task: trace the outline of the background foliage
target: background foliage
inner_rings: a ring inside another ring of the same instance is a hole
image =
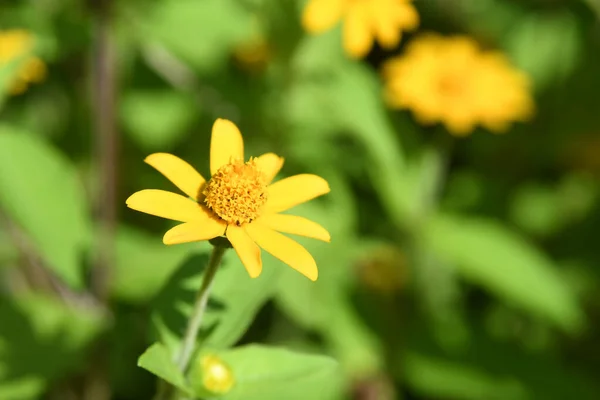
[[[252,281],[233,253],[228,255],[218,276],[201,343],[230,363],[238,384],[222,399],[600,399],[598,339],[599,298],[600,172],[600,4],[595,0],[415,0],[423,31],[469,34],[487,47],[500,49],[535,82],[536,119],[497,136],[480,129],[468,138],[454,139],[441,127],[421,128],[407,112],[389,111],[382,102],[379,68],[384,59],[399,53],[414,34],[406,34],[399,48],[389,51],[375,48],[364,61],[352,61],[343,54],[339,28],[319,36],[305,35],[299,23],[304,0],[137,0],[87,3],[82,0],[12,0],[0,4],[0,29],[26,29],[38,37],[34,51],[47,65],[47,78],[16,97],[8,92],[15,65],[0,67],[0,399],[149,399],[155,389],[155,374],[192,394],[195,377],[182,377],[170,362],[169,348],[177,343],[210,247],[200,243],[166,247],[159,240],[169,223],[126,210],[125,198],[143,187],[170,189],[168,182],[142,162],[145,156],[156,151],[175,153],[207,175],[210,127],[217,116],[234,120],[242,128],[249,155],[274,151],[287,159],[282,173],[312,172],[327,178],[333,190],[325,199],[298,207],[298,213],[319,222],[332,233],[332,244],[302,241],[318,261],[320,277],[315,284],[265,254],[263,275]]]

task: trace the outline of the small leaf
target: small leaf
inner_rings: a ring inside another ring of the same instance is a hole
[[[249,345],[222,352],[218,355],[232,368],[235,379],[235,385],[231,391],[219,398],[225,400],[302,400],[311,399],[326,400],[332,398],[339,380],[339,372],[337,362],[331,358],[319,355],[313,355],[294,352],[286,349],[256,345]]]
[[[571,289],[561,277],[552,262],[547,257],[516,234],[494,221],[444,215],[438,215],[430,220],[424,232],[424,243],[442,260],[454,266],[463,277],[486,288],[500,297],[533,313],[546,318],[568,331],[576,331],[581,327],[583,316],[575,296]]]
[[[163,345],[159,343],[154,343],[138,358],[138,365],[188,394],[192,393],[191,389],[187,383],[182,373],[174,362],[167,348]]]
[[[49,267],[71,287],[80,288],[83,282],[78,258],[90,238],[90,223],[83,188],[78,180],[76,170],[61,153],[40,139],[5,126],[0,127],[0,205],[13,220],[26,232]]]

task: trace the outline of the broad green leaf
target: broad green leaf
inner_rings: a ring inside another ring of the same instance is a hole
[[[214,71],[225,64],[234,46],[242,42],[251,31],[251,15],[240,2],[233,0],[167,0],[156,3],[152,16],[145,24],[144,29],[147,40],[157,40],[176,55],[203,72]]]
[[[573,292],[561,277],[555,266],[547,256],[531,245],[523,238],[496,222],[490,220],[444,215],[437,215],[429,221],[423,232],[423,243],[442,260],[454,266],[463,277],[486,288],[506,301],[547,319],[566,330],[572,332],[578,330],[583,322],[582,312]]]
[[[61,153],[41,139],[5,126],[0,126],[0,202],[0,206],[24,231],[31,240],[49,268],[73,288],[82,287],[82,275],[80,267],[80,255],[89,240],[90,224],[83,188],[78,179],[76,170]]]
[[[0,394],[7,394],[3,398],[37,398],[49,383],[65,377],[69,373],[74,371],[79,364],[87,358],[86,348],[105,326],[104,316],[99,311],[88,306],[67,306],[55,299],[46,296],[30,295],[16,300],[0,299],[0,372]]]
[[[415,353],[410,353],[404,356],[403,371],[403,376],[409,386],[419,394],[428,398],[449,398],[459,400],[502,399],[530,399],[529,394],[519,382],[511,378],[497,377],[489,374],[482,370],[476,369],[471,366],[445,360],[432,358]]]
[[[275,283],[282,266],[277,264],[263,253],[263,273],[256,279],[250,278],[233,250],[228,250],[224,257],[223,263],[217,273],[206,313],[203,322],[201,337],[202,344],[216,348],[228,347],[236,342],[245,332],[262,306],[272,295],[276,287]],[[162,342],[168,344],[172,353],[176,352],[180,338],[180,333],[184,331],[195,299],[203,277],[203,272],[208,262],[208,251],[203,254],[197,254],[188,258],[171,277],[154,301],[155,308],[154,323]]]
[[[146,302],[158,293],[171,275],[190,253],[193,245],[165,246],[159,237],[142,232],[133,228],[122,226],[117,230],[116,241],[116,260],[113,272],[112,290],[115,297],[121,300],[138,303]]]
[[[167,347],[159,343],[154,343],[138,358],[138,365],[188,394],[191,394],[191,390],[182,373],[174,362]]]
[[[307,399],[324,400],[331,399],[336,391],[336,385],[339,381],[337,362],[331,358],[319,355],[302,354],[285,349],[258,345],[249,345],[222,352],[218,355],[231,367],[236,383],[232,390],[219,398],[225,400],[303,400]]]
[[[234,251],[230,250],[225,256],[226,267],[220,273],[220,277],[215,283],[212,299],[215,300],[215,307],[209,310],[206,316],[205,323],[209,331],[203,344],[214,347],[229,347],[239,340],[254,320],[255,316],[265,303],[273,296],[281,270],[289,267],[262,251],[263,271],[257,279],[251,279]],[[219,309],[219,302],[223,308]]]
[[[159,150],[164,151],[179,143],[193,123],[198,113],[198,109],[190,96],[184,93],[166,89],[164,90],[143,90],[133,91],[125,94],[121,104],[121,119],[128,132],[132,137],[144,150],[153,151]]]

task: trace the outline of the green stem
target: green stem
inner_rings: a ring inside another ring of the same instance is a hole
[[[204,275],[202,283],[197,295],[192,314],[188,322],[188,324],[181,348],[176,359],[176,363],[181,372],[185,373],[187,369],[194,350],[197,338],[202,322],[216,273],[220,265],[224,252],[228,248],[220,245],[214,245],[206,271]],[[169,400],[175,395],[174,387],[167,383],[166,381],[160,380],[158,385],[157,392],[154,398],[156,400]]]
[[[180,370],[185,373],[189,364],[190,359],[194,350],[198,334],[206,308],[210,293],[214,280],[217,271],[226,248],[219,246],[215,246],[210,257],[209,263],[206,271],[194,305],[194,309],[188,324],[181,349],[176,361]]]

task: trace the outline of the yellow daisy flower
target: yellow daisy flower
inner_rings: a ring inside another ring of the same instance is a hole
[[[391,59],[384,65],[383,72],[385,83],[385,97],[391,107],[411,110],[419,122],[426,125],[442,122],[452,134],[459,136],[469,135],[478,123],[495,133],[507,130],[513,121],[525,121],[532,117],[535,108],[531,93],[531,85],[527,75],[513,67],[502,53],[494,51],[482,51],[474,40],[466,36],[444,37],[434,34],[427,34],[409,44],[404,55]]]
[[[28,53],[32,51],[34,44],[34,38],[32,34],[24,30],[9,30],[5,31],[0,31],[0,68],[24,56]],[[46,69],[45,65],[39,58],[31,56],[24,60],[9,90],[11,94],[19,94],[24,92],[27,88],[29,84],[42,81],[46,73]]]
[[[138,211],[173,220],[183,222],[165,233],[162,241],[168,245],[206,240],[225,235],[233,247],[251,277],[258,277],[262,269],[260,247],[312,280],[316,280],[318,276],[316,263],[308,251],[298,243],[279,232],[299,235],[329,242],[331,236],[322,226],[305,218],[280,213],[293,207],[329,192],[329,185],[323,178],[310,174],[300,174],[271,183],[283,165],[283,159],[273,153],[267,153],[244,163],[244,146],[241,133],[235,124],[228,120],[217,119],[213,126],[210,148],[210,169],[212,177],[207,181],[190,165],[174,155],[163,153],[152,154],[144,160],[161,173],[189,197],[165,191],[149,189],[136,192],[126,200],[127,206]]]
[[[412,0],[310,0],[304,10],[302,21],[304,28],[311,33],[321,33],[330,29],[343,19],[343,45],[347,54],[355,58],[364,57],[370,50],[375,39],[384,48],[389,49],[393,48],[399,44],[401,37],[401,32],[415,29],[419,23],[419,15],[412,4]]]

